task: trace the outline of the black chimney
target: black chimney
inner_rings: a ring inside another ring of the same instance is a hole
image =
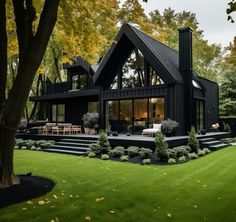
[[[185,128],[186,133],[190,132],[191,126],[195,125],[194,124],[194,114],[193,116],[194,111],[193,90],[192,79],[193,81],[192,60],[192,29],[190,28],[182,28],[180,29],[179,30],[179,71],[181,72],[185,87],[185,100],[184,105],[185,103],[185,120],[186,130]]]

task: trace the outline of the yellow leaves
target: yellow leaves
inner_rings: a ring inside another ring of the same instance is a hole
[[[172,214],[171,213],[167,213],[167,217],[170,218],[172,218]]]
[[[54,194],[53,197],[56,199],[58,199],[57,195]]]
[[[59,222],[59,218],[58,217],[54,217],[56,218],[50,220],[50,222]]]
[[[112,210],[110,212],[111,214],[115,214],[116,211]]]
[[[85,216],[84,220],[89,221],[91,221],[92,218],[89,216]]]
[[[32,205],[34,203],[31,201],[27,201],[27,205],[28,204]]]
[[[94,201],[99,202],[105,199],[106,198],[102,197],[100,198],[96,198],[96,200]]]
[[[39,205],[44,205],[45,203],[45,201],[41,200],[39,201],[38,202]]]

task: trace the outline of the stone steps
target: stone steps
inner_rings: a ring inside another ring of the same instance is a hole
[[[54,144],[44,149],[44,151],[49,152],[53,152],[69,154],[79,155],[83,155],[87,153],[89,148],[89,145],[92,143],[96,143],[96,140],[90,140],[81,138],[79,139],[62,139]]]
[[[229,145],[222,142],[221,141],[214,138],[205,138],[203,139],[199,139],[200,144],[201,148],[206,148],[204,147],[208,148],[213,151],[218,150],[220,149],[228,146]]]

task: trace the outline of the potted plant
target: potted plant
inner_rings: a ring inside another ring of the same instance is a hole
[[[161,125],[162,131],[166,136],[172,136],[174,135],[174,131],[176,127],[177,128],[179,124],[179,123],[173,120],[170,119],[166,119],[168,120],[165,120],[161,122],[162,126]]]
[[[98,128],[98,124],[99,114],[97,113],[87,113],[85,114],[84,114],[82,119],[83,121],[84,130],[86,134],[95,134],[96,131],[94,130]]]

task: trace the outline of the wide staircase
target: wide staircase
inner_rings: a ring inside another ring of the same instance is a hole
[[[214,138],[202,138],[204,139],[199,139],[200,144],[202,148],[208,148],[213,151],[218,150],[225,147],[229,146],[228,144],[224,143],[221,141]]]
[[[67,154],[82,155],[86,154],[88,152],[89,146],[92,143],[96,143],[97,139],[89,139],[83,138],[75,139],[71,139],[67,138],[69,139],[62,139],[50,146],[44,149],[44,151],[49,152],[63,153]]]

